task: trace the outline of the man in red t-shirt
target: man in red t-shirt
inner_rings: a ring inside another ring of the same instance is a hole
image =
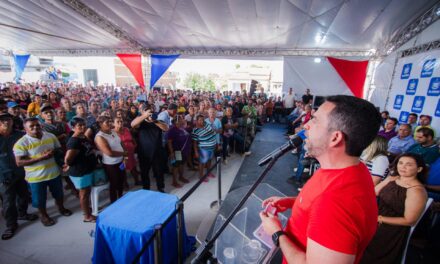
[[[371,103],[355,97],[339,95],[328,97],[305,127],[307,139],[305,141],[308,153],[320,162],[321,167],[307,183],[296,198],[290,197],[286,198],[272,197],[263,201],[263,206],[272,205],[279,213],[292,207],[292,213],[284,231],[277,216],[264,211],[259,214],[265,231],[272,236],[275,244],[280,246],[283,254],[283,263],[358,263],[366,247],[372,238],[376,230],[378,214],[373,182],[366,166],[359,161],[359,157],[364,149],[371,143],[379,129],[381,121],[380,114]]]

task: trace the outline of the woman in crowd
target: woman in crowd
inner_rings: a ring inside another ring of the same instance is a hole
[[[42,103],[42,99],[40,95],[39,94],[35,94],[33,100],[33,102],[28,105],[27,112],[28,117],[32,117],[36,116],[40,114],[40,107]]]
[[[388,145],[386,139],[380,136],[376,136],[372,143],[365,149],[361,157],[361,159],[366,165],[372,177],[373,182],[375,186],[382,181],[388,174],[389,161],[387,155],[387,151]]]
[[[184,170],[184,165],[186,161],[190,155],[191,149],[191,135],[185,130],[185,126],[186,122],[182,115],[177,115],[172,121],[173,125],[170,129],[167,134],[168,139],[167,146],[170,154],[169,155],[170,161],[172,168],[173,178],[172,185],[176,188],[182,187],[177,180],[178,180],[184,183],[190,182],[183,176]]]
[[[120,137],[112,129],[112,119],[106,116],[99,116],[97,120],[100,129],[95,138],[95,144],[102,154],[102,161],[105,172],[109,180],[110,186],[109,185],[110,199],[112,203],[122,196],[123,190],[123,186],[125,175],[125,167],[123,163],[126,153],[123,148]]]
[[[61,104],[63,108],[64,108],[66,112],[66,117],[68,123],[75,115],[75,113],[72,107],[72,105],[69,99],[65,97],[61,99]]]
[[[397,157],[393,165],[393,170],[397,172],[397,177],[388,177],[374,188],[378,197],[379,214],[378,217],[378,228],[375,235],[365,251],[361,263],[400,263],[406,244],[407,239],[411,226],[414,226],[423,213],[427,199],[427,193],[423,184],[426,174],[427,168],[422,158],[418,155],[409,153],[405,153]]]
[[[127,120],[128,124],[132,124],[131,123],[139,114],[137,107],[133,104],[131,104],[129,108],[129,111],[127,113]],[[129,127],[131,127],[130,125]]]
[[[49,95],[48,99],[48,103],[52,105],[51,106],[55,109],[59,108],[61,105],[55,92],[50,92]]]
[[[73,117],[70,123],[74,133],[67,143],[67,151],[65,157],[65,162],[70,178],[74,185],[79,191],[80,204],[84,217],[83,222],[93,223],[96,221],[96,217],[91,214],[90,205],[90,194],[93,181],[93,173],[97,163],[96,157],[93,151],[93,144],[85,137],[86,123],[84,119],[77,117]]]
[[[114,117],[114,132],[116,132],[120,138],[124,147],[124,148],[127,153],[127,158],[125,162],[125,168],[133,177],[135,181],[135,185],[142,185],[139,177],[139,173],[136,168],[136,160],[134,155],[136,147],[136,143],[133,138],[129,129],[126,127],[124,125],[123,119],[120,117]],[[128,188],[128,184],[125,178],[125,184]]]

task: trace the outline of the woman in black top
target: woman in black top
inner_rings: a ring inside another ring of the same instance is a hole
[[[70,177],[76,188],[79,190],[80,204],[84,214],[84,222],[96,222],[96,217],[91,214],[90,205],[90,194],[93,181],[93,173],[97,163],[97,159],[93,151],[93,144],[85,137],[86,126],[86,122],[83,118],[75,117],[70,121],[73,133],[67,144],[67,151],[65,157],[65,161]]]

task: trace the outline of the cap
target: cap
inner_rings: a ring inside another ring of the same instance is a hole
[[[12,101],[9,101],[7,104],[8,109],[9,108],[13,108],[19,106],[16,102]]]
[[[168,110],[177,110],[178,106],[174,103],[172,103],[168,105]]]
[[[51,104],[45,103],[47,104],[43,104],[40,109],[41,112],[45,112],[44,111],[49,109],[51,110],[54,110],[53,106]]]
[[[13,116],[12,115],[6,112],[2,112],[4,113],[0,113],[0,119],[3,120],[9,118],[11,118],[12,120]]]

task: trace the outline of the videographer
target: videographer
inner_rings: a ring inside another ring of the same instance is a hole
[[[358,263],[366,247],[376,231],[378,212],[373,182],[366,166],[359,161],[359,157],[364,149],[371,143],[378,131],[381,121],[380,114],[370,102],[351,96],[339,95],[328,97],[308,123],[304,126],[307,138],[305,144],[309,154],[318,160],[321,167],[307,183],[297,197],[282,198],[278,197],[272,197],[263,201],[263,206],[273,206],[280,213],[292,207],[292,213],[284,230],[277,216],[265,211],[261,212],[260,216],[265,231],[272,236],[274,243],[281,248],[283,255],[283,263]]]

